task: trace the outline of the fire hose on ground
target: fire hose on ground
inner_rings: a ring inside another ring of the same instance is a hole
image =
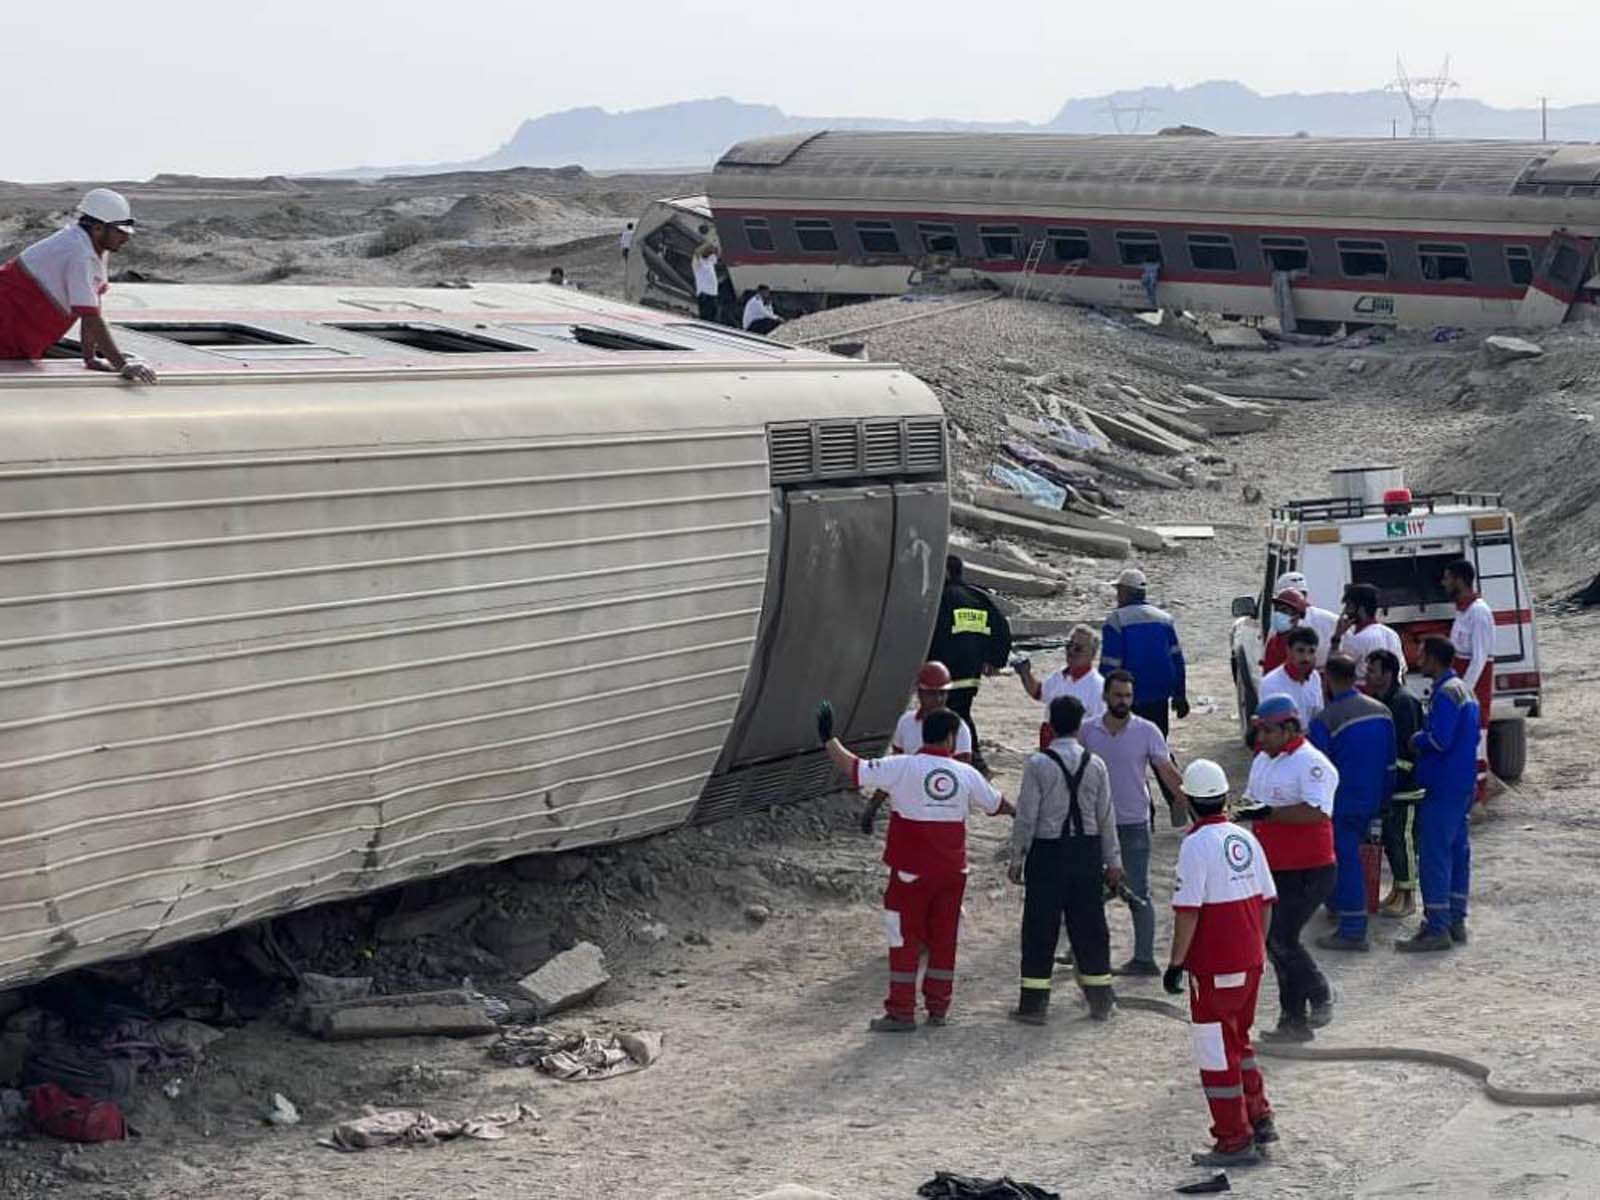
[[[1421,1048],[1393,1046],[1337,1046],[1279,1045],[1256,1043],[1255,1054],[1266,1057],[1315,1062],[1364,1062],[1375,1061],[1408,1062],[1443,1067],[1473,1079],[1491,1102],[1508,1106],[1537,1108],[1600,1105],[1600,1090],[1544,1091],[1513,1089],[1493,1083],[1491,1068],[1465,1056]],[[1187,1023],[1188,1016],[1178,1005],[1158,999],[1118,995],[1118,1007],[1148,1012]]]

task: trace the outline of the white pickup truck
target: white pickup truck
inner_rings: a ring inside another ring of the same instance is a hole
[[[1517,545],[1516,520],[1495,494],[1457,492],[1412,496],[1406,501],[1385,503],[1384,495],[1402,487],[1401,472],[1394,467],[1358,467],[1333,470],[1335,496],[1325,499],[1295,500],[1273,509],[1268,528],[1260,594],[1237,597],[1232,604],[1231,666],[1244,736],[1258,699],[1262,658],[1271,612],[1271,590],[1279,575],[1293,570],[1305,574],[1312,604],[1337,612],[1347,583],[1375,584],[1380,595],[1379,619],[1400,633],[1407,660],[1407,685],[1422,697],[1427,681],[1414,669],[1422,640],[1433,634],[1448,635],[1456,611],[1442,590],[1441,575],[1446,564],[1464,558],[1476,567],[1479,591],[1495,613],[1494,689],[1487,749],[1490,767],[1501,779],[1514,780],[1523,772],[1526,755],[1526,717],[1539,715],[1541,682],[1530,593]]]

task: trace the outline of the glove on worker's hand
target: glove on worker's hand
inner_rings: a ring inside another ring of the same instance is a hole
[[[1191,710],[1189,703],[1186,698],[1178,698],[1173,701],[1173,708],[1176,715],[1180,720],[1185,719],[1189,716]]]
[[[1184,967],[1177,965],[1167,967],[1162,978],[1163,989],[1170,995],[1180,995],[1183,990],[1183,981]]]
[[[864,810],[860,818],[859,827],[862,834],[870,836],[875,832],[875,820],[878,806],[869,804]]]
[[[1031,659],[1024,655],[1015,655],[1009,661],[1009,666],[1012,670],[1020,673],[1023,670],[1031,667]]]
[[[834,711],[829,701],[824,699],[819,704],[816,710],[816,724],[819,741],[826,744],[833,736],[834,732]]]
[[[1272,814],[1272,808],[1264,804],[1236,811],[1233,815],[1236,820],[1251,822],[1270,819]]]

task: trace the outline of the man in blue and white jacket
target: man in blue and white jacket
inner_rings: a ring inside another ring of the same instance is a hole
[[[1121,669],[1134,675],[1134,714],[1155,724],[1165,738],[1169,731],[1168,706],[1181,720],[1188,716],[1190,709],[1186,694],[1186,665],[1173,618],[1167,612],[1146,602],[1147,578],[1137,567],[1123,570],[1115,583],[1117,606],[1102,626],[1101,675]],[[1156,780],[1176,821],[1177,799],[1163,779]]]
[[[1453,669],[1454,647],[1448,639],[1430,636],[1423,644],[1421,670],[1433,683],[1426,726],[1411,738],[1416,780],[1425,790],[1425,797],[1417,810],[1416,823],[1420,882],[1424,905],[1424,923],[1415,936],[1395,945],[1402,952],[1443,951],[1468,940],[1466,921],[1470,874],[1469,813],[1475,797],[1477,778],[1478,700]]]

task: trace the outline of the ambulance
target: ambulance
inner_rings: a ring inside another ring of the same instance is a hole
[[[1434,634],[1448,636],[1456,610],[1443,591],[1441,576],[1447,564],[1464,558],[1476,567],[1479,591],[1495,613],[1494,688],[1487,748],[1490,767],[1504,781],[1521,776],[1526,758],[1526,718],[1539,716],[1541,686],[1531,594],[1518,547],[1516,519],[1497,494],[1455,491],[1411,496],[1404,488],[1403,471],[1389,465],[1333,469],[1331,497],[1291,501],[1273,509],[1268,527],[1260,593],[1236,598],[1232,603],[1231,667],[1243,733],[1248,737],[1250,718],[1258,702],[1264,644],[1269,635],[1273,583],[1285,572],[1298,571],[1306,576],[1311,604],[1337,613],[1347,583],[1375,584],[1380,594],[1379,620],[1399,632],[1406,656],[1406,686],[1425,698],[1428,681],[1416,670],[1423,639]]]

